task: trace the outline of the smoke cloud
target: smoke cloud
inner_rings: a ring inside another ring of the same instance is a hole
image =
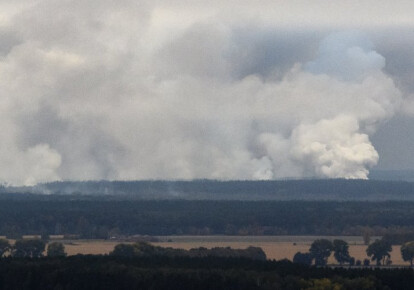
[[[69,1],[39,1],[32,5],[24,5],[2,23],[0,34],[0,121],[2,125],[0,149],[0,180],[6,183],[27,185],[61,179],[181,179],[204,178],[231,179],[269,179],[294,177],[349,178],[366,178],[370,168],[377,164],[379,156],[369,138],[382,123],[392,117],[401,105],[402,95],[392,79],[384,72],[385,58],[377,52],[367,36],[356,31],[332,32],[318,31],[317,36],[235,21],[221,21],[221,16],[183,20],[151,2],[139,1]]]

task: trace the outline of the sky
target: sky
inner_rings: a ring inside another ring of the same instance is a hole
[[[85,180],[184,179],[204,178],[223,179],[343,178],[367,178],[370,169],[414,169],[414,82],[414,3],[410,1],[245,1],[230,1],[60,0],[20,0],[10,1],[0,0],[0,120],[1,124],[0,163],[0,182],[4,184],[27,185],[58,180]]]

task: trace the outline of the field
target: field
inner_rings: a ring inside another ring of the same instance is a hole
[[[336,238],[345,240],[350,244],[350,255],[362,261],[367,257],[365,252],[367,247],[363,242],[361,237],[325,237],[303,236],[164,236],[158,237],[160,242],[152,243],[157,246],[188,249],[202,247],[210,248],[215,247],[221,247],[244,248],[251,246],[261,247],[265,252],[269,259],[287,259],[291,260],[296,252],[307,252],[312,242],[318,238],[327,238],[332,240]],[[85,254],[108,254],[118,242],[114,241],[92,240],[76,240],[65,242],[65,248],[68,255]],[[391,253],[391,259],[394,265],[410,265],[402,260],[399,246],[393,246],[393,250]],[[333,256],[329,259],[329,263],[334,264],[336,263]]]

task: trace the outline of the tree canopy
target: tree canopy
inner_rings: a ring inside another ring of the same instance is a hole
[[[49,244],[48,243],[47,252],[47,256],[50,257],[64,257],[66,256],[65,249],[64,245],[62,243],[58,242],[53,242]]]
[[[17,240],[14,245],[13,249],[12,256],[17,257],[42,257],[45,249],[45,242],[39,239],[24,239],[20,240]]]
[[[308,265],[311,265],[313,259],[310,253],[304,253],[298,252],[294,255],[293,260],[293,262],[296,263]]]
[[[387,240],[383,239],[379,240],[377,240],[368,246],[366,252],[369,257],[371,257],[371,260],[376,262],[377,265],[381,265],[381,262],[384,266],[386,262],[390,257],[390,252],[392,251],[392,247],[391,243]]]
[[[42,200],[29,200],[22,201],[0,200],[0,236],[21,240],[22,235],[38,235],[47,233],[51,235],[76,235],[81,238],[90,239],[106,239],[113,236],[142,235],[315,235],[319,236],[338,235],[360,235],[368,228],[373,230],[372,235],[384,236],[388,231],[394,237],[401,232],[414,232],[414,202],[343,202],[321,201],[237,201],[139,200],[126,201],[118,200],[103,200],[97,197],[86,200],[59,200],[57,196],[49,196]],[[404,236],[400,241],[405,242],[414,240],[412,236]]]
[[[342,265],[344,263],[349,262],[350,258],[351,258],[349,254],[349,247],[348,243],[342,240],[336,239],[333,242],[333,246],[334,256],[337,261]]]
[[[405,243],[401,247],[401,251],[402,257],[404,261],[409,261],[411,266],[413,266],[414,252],[414,241],[413,241]]]
[[[311,255],[315,260],[315,265],[323,266],[327,264],[327,260],[331,254],[333,249],[333,245],[331,241],[326,239],[316,239],[312,244],[309,251]]]
[[[130,257],[142,257],[157,256],[180,257],[225,257],[244,258],[266,261],[266,254],[260,247],[249,247],[245,249],[235,249],[228,247],[216,247],[209,249],[203,247],[193,248],[189,250],[169,248],[159,247],[161,246],[155,246],[145,242],[139,242],[132,244],[118,244],[110,254],[111,256]]]

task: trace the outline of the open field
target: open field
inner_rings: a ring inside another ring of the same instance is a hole
[[[350,255],[362,261],[366,258],[366,250],[367,246],[363,244],[363,239],[359,236],[342,236],[334,237],[330,236],[326,237],[321,236],[317,237],[313,236],[238,236],[177,236],[171,237],[159,237],[162,242],[153,244],[165,247],[191,249],[189,248],[204,247],[208,248],[217,247],[245,248],[252,246],[261,247],[265,252],[268,258],[277,260],[284,259],[292,260],[296,252],[307,252],[315,239],[322,238],[326,238],[331,240],[340,239],[347,241],[349,244]],[[394,265],[408,265],[409,263],[403,261],[400,252],[400,246],[394,246],[391,255],[391,259]],[[329,260],[329,263],[335,264],[336,262],[332,254]],[[171,242],[164,242],[169,240]]]
[[[244,248],[251,246],[261,247],[265,252],[269,259],[287,259],[291,260],[296,252],[307,252],[312,242],[318,238],[327,238],[332,240],[336,238],[345,240],[350,244],[350,255],[362,261],[367,257],[365,252],[367,247],[363,243],[361,237],[325,237],[303,236],[164,236],[158,237],[160,242],[152,243],[157,246],[188,249],[202,247],[210,248],[215,247],[221,247]],[[85,254],[108,254],[119,242],[115,241],[93,240],[75,240],[64,242],[66,251],[68,255]],[[393,250],[391,253],[391,259],[394,265],[409,265],[401,259],[400,246],[393,246]],[[336,264],[333,256],[329,259],[329,263]]]
[[[119,242],[108,241],[102,240],[76,240],[69,242],[64,242],[65,250],[68,255],[85,254],[109,254]]]

